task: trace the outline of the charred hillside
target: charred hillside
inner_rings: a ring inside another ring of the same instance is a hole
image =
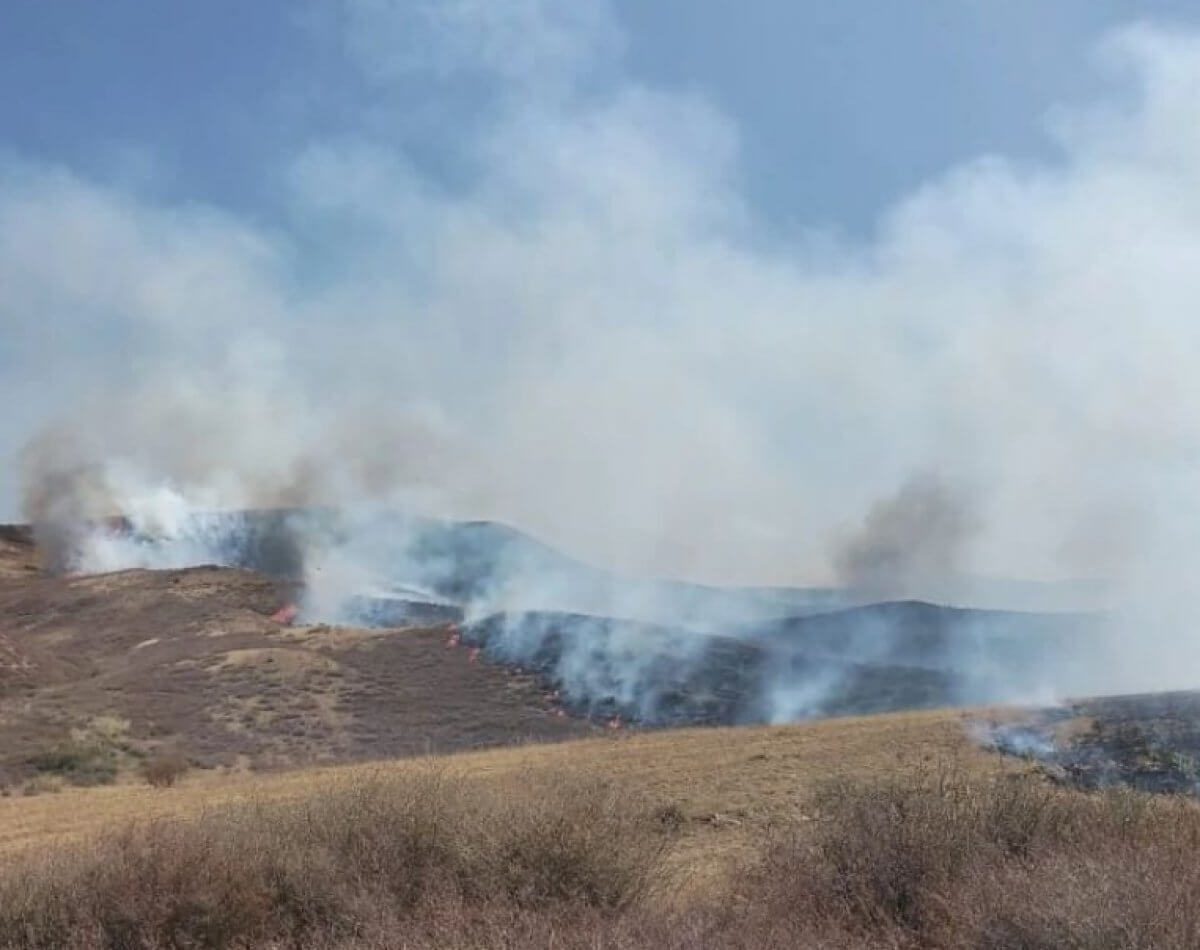
[[[1042,615],[949,608],[920,602],[895,602],[755,625],[736,626],[720,635],[634,621],[561,612],[498,613],[464,627],[463,640],[481,648],[490,660],[532,669],[559,689],[567,706],[590,715],[619,716],[652,724],[757,722],[1011,700],[1042,671],[1060,666],[1078,647],[1087,630],[1087,618],[1075,615]]]
[[[572,710],[590,717],[616,717],[651,724],[778,722],[804,718],[957,704],[1023,700],[1069,681],[1087,648],[1097,618],[1078,614],[1038,614],[953,607],[913,600],[860,604],[855,591],[820,588],[721,588],[675,581],[627,577],[581,562],[516,530],[493,522],[458,522],[410,516],[399,512],[297,508],[193,514],[173,525],[159,526],[122,519],[77,529],[75,548],[85,563],[89,543],[107,565],[177,568],[200,562],[250,569],[294,586],[298,621],[381,629],[460,625],[461,639],[493,663],[531,671]]]

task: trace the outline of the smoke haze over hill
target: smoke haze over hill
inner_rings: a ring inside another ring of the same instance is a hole
[[[1138,616],[1112,663],[1133,679],[1200,675],[1200,650],[1189,643],[1200,492],[1193,461],[1200,434],[1200,325],[1192,311],[1200,293],[1200,139],[1197,135],[1200,38],[1186,31],[1133,25],[1099,42],[1096,67],[1114,79],[1109,97],[1060,109],[1046,130],[1057,157],[1036,161],[991,154],[947,170],[894,202],[865,239],[766,228],[742,195],[738,124],[699,94],[650,86],[622,72],[620,28],[603,2],[346,3],[328,42],[346,50],[384,118],[412,76],[468,77],[494,90],[456,142],[465,173],[453,183],[430,178],[372,122],[352,136],[312,136],[277,165],[285,227],[212,205],[176,202],[7,154],[0,158],[0,286],[5,287],[2,381],[8,448],[20,445],[24,514],[45,525],[120,512],[166,530],[193,511],[288,504],[376,505],[519,525],[576,556],[623,571],[733,584],[852,584],[916,597],[948,575],[1110,579]]]

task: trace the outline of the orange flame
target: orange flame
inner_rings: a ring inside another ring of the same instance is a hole
[[[299,613],[299,608],[293,604],[286,604],[273,614],[270,619],[275,622],[284,625],[291,625],[295,620]]]

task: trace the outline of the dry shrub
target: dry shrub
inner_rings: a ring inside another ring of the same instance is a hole
[[[539,796],[518,796],[508,799],[500,817],[501,839],[492,857],[500,861],[494,872],[502,883],[503,896],[522,907],[536,906],[555,901],[595,907],[621,907],[647,895],[666,840],[657,816],[661,809],[652,809],[617,784],[601,779],[580,777],[565,781],[549,781]]]
[[[156,788],[172,788],[189,769],[188,759],[177,753],[163,752],[157,754],[145,762],[140,770],[146,783]]]
[[[770,950],[774,948],[996,950],[1177,950],[1200,946],[1200,811],[1192,801],[1155,799],[1135,793],[1084,794],[1026,780],[977,779],[950,771],[827,787],[811,803],[817,819],[765,838],[760,856],[732,877],[728,892],[688,905],[663,900],[653,887],[677,822],[662,819],[672,809],[648,803],[609,782],[576,776],[543,775],[490,785],[429,771],[324,790],[302,801],[252,805],[195,819],[136,826],[87,848],[55,852],[0,872],[0,947],[129,950],[242,947],[341,950],[552,947],[558,950]]]
[[[522,912],[567,905],[609,915],[643,897],[666,840],[648,809],[604,781],[555,777],[496,787],[429,772],[328,790],[302,802],[252,805],[187,821],[165,821],[132,827],[84,850],[0,873],[0,946],[28,948],[70,947],[141,948],[300,945],[347,939],[372,929],[405,932],[436,911],[507,907]]]
[[[63,790],[63,782],[60,777],[51,775],[38,775],[26,781],[22,787],[22,794],[27,797],[50,793],[57,793]]]
[[[1081,814],[1081,833],[1065,847],[1043,850],[1024,863],[995,864],[981,868],[963,888],[959,921],[981,950],[1055,948],[1114,950],[1121,948],[1149,948],[1179,950],[1200,946],[1200,870],[1196,858],[1200,848],[1200,815],[1194,802],[1182,799],[1153,799],[1124,790],[1086,799]]]
[[[308,947],[321,950],[378,950],[398,948],[413,950],[635,950],[786,950],[877,950],[876,946],[852,936],[840,936],[794,927],[789,921],[776,924],[760,921],[751,925],[742,917],[714,907],[667,913],[633,908],[616,915],[571,905],[553,912],[515,908],[508,905],[490,906],[481,912],[464,912],[463,908],[446,905],[432,910],[422,921],[421,927],[400,932],[393,928],[369,931],[352,938]]]
[[[974,779],[951,771],[864,784],[840,783],[826,788],[816,801],[821,819],[808,834],[776,837],[748,875],[745,896],[777,923],[788,919],[841,939],[857,936],[866,946],[973,948],[980,950],[1049,950],[1053,948],[1179,948],[1200,946],[1200,868],[1194,860],[1200,840],[1200,812],[1193,801],[1156,799],[1126,791],[1089,795],[1056,789],[1027,779]]]

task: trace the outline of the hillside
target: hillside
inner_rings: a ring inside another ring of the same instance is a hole
[[[798,616],[718,626],[716,632],[560,611],[525,611],[493,614],[464,627],[463,639],[482,648],[486,657],[538,671],[562,693],[569,707],[588,715],[615,716],[655,725],[780,722],[820,716],[853,715],[950,705],[977,705],[1018,700],[1038,689],[1044,681],[1066,683],[1075,659],[1087,655],[1086,644],[1095,627],[1095,618],[1077,614],[1043,614],[965,609],[913,601],[887,602]]]
[[[828,608],[851,594],[801,589],[726,589],[624,578],[582,564],[504,526],[314,509],[198,514],[166,534],[117,519],[91,529],[110,560],[144,567],[83,576],[38,571],[37,565],[88,539],[86,526],[60,532],[39,557],[28,529],[9,526],[0,536],[0,783],[25,781],[40,771],[66,772],[71,781],[103,781],[157,750],[173,750],[204,766],[283,767],[585,735],[608,721],[646,726],[770,722],[1021,699],[1049,671],[1061,676],[1089,628],[1087,616],[971,610],[910,601]],[[499,604],[557,603],[607,605],[609,615],[547,609],[487,611]],[[323,588],[340,559],[354,565],[358,587]],[[300,623],[285,626],[271,618],[282,604],[300,603]]]
[[[161,571],[134,570],[89,577],[55,577],[38,573],[29,537],[11,529],[0,538],[0,786],[28,779],[50,758],[79,773],[136,767],[139,757],[159,749],[175,749],[204,766],[274,767],[445,751],[529,740],[552,740],[589,734],[589,724],[556,714],[554,702],[529,675],[473,660],[467,648],[449,648],[447,627],[396,630],[281,625],[270,618],[292,593],[287,585],[251,571],[206,567]]]
[[[558,692],[570,711],[588,716],[657,725],[794,721],[806,717],[1018,700],[1065,685],[1086,690],[1076,661],[1094,655],[1084,639],[1098,626],[1097,616],[970,609],[916,601],[859,604],[860,591],[820,588],[724,588],[619,575],[584,563],[514,529],[492,522],[458,522],[412,516],[391,510],[287,509],[192,513],[170,525],[118,519],[60,530],[58,551],[76,549],[79,566],[95,570],[125,566],[176,567],[208,563],[261,571],[283,583],[304,585],[297,595],[302,620],[357,628],[428,627],[464,623],[463,639],[496,663],[536,671],[546,689]]]

